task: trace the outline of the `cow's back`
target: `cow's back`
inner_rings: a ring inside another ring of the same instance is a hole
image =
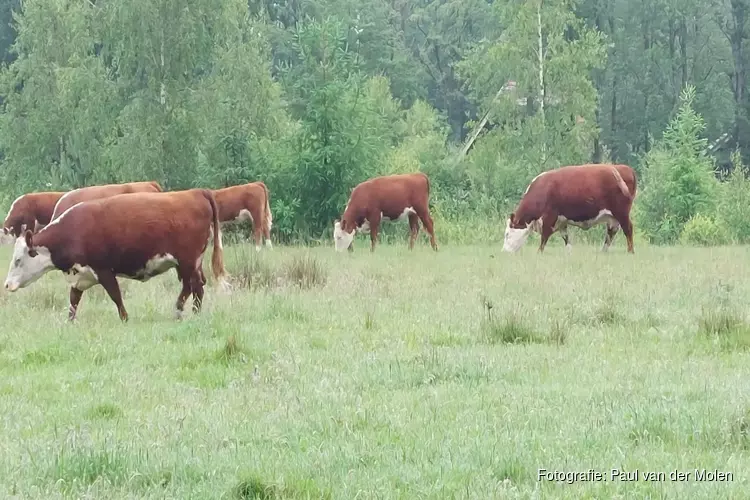
[[[158,183],[151,181],[144,181],[121,184],[114,184],[91,186],[79,188],[71,191],[62,196],[57,203],[53,211],[52,219],[56,218],[70,208],[80,202],[91,201],[118,195],[122,194],[139,193],[157,193],[162,191],[161,187]]]
[[[403,203],[407,205],[417,203],[429,190],[429,181],[426,175],[420,172],[408,174],[398,174],[376,177],[363,182],[355,187],[350,198],[352,202],[360,201],[366,204],[375,204],[380,205],[384,203],[393,202]]]

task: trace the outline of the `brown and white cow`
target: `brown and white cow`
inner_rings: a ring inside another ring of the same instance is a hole
[[[253,226],[253,235],[257,251],[259,251],[264,237],[266,246],[270,249],[272,245],[270,237],[270,232],[272,225],[272,215],[270,207],[268,190],[264,182],[258,181],[251,183],[229,187],[213,191],[220,213],[220,222],[249,220]]]
[[[29,285],[51,270],[57,269],[63,272],[71,283],[69,319],[74,320],[83,292],[97,284],[102,285],[116,305],[121,319],[127,321],[128,315],[123,305],[120,289],[117,280],[118,276],[144,282],[175,267],[183,286],[176,303],[176,317],[181,318],[185,300],[193,294],[193,311],[200,312],[205,283],[202,270],[202,258],[213,232],[212,271],[218,283],[225,284],[221,233],[217,206],[210,190],[193,189],[174,192],[125,194],[79,203],[71,207],[36,234],[26,230],[25,237],[17,239],[4,288],[12,292]]]
[[[587,230],[595,225],[605,223],[608,231],[601,251],[607,251],[620,226],[626,236],[628,252],[633,253],[633,228],[630,218],[630,212],[637,188],[636,176],[633,169],[625,165],[599,164],[589,164],[563,167],[540,174],[532,180],[516,209],[507,220],[503,251],[514,252],[519,250],[533,229],[541,234],[539,252],[543,251],[548,239],[554,232],[559,231],[569,251],[571,247],[567,229],[571,225]]]
[[[3,224],[3,233],[17,239],[26,229],[37,231],[50,222],[55,206],[58,201],[66,192],[37,192],[22,195],[15,199],[11,206]]]
[[[55,207],[53,212],[52,219],[53,220],[63,213],[69,208],[80,202],[95,200],[122,194],[150,192],[157,193],[162,191],[160,184],[155,181],[143,181],[119,184],[98,185],[79,188],[66,193],[60,198]]]
[[[417,173],[389,175],[370,179],[359,184],[353,189],[341,219],[334,222],[334,241],[336,251],[353,250],[353,239],[358,230],[365,234],[370,232],[371,240],[371,251],[374,251],[382,218],[386,217],[392,221],[400,220],[408,216],[410,231],[409,249],[412,249],[419,230],[419,221],[421,220],[430,237],[431,246],[436,252],[438,248],[435,238],[433,224],[429,211],[430,180],[424,173]]]

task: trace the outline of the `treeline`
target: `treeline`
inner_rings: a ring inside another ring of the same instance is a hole
[[[740,167],[727,183],[720,174],[749,156],[746,33],[746,0],[728,2],[592,0],[371,0],[211,0],[45,0],[0,0],[0,50],[4,64],[0,74],[0,146],[4,205],[23,192],[154,178],[167,189],[225,186],[263,179],[271,192],[275,239],[295,240],[325,237],[355,184],[373,175],[421,170],[432,177],[434,214],[441,240],[501,239],[505,216],[536,173],[565,164],[614,161],[633,165],[642,177],[636,217],[641,233],[654,242],[743,240],[745,181]]]

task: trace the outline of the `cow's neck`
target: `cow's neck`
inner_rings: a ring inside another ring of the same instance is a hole
[[[62,226],[56,223],[51,223],[32,236],[32,242],[35,247],[42,246],[50,249],[58,244],[65,245],[64,238],[61,238],[64,234]]]
[[[522,201],[517,208],[515,213],[516,223],[520,225],[526,225],[542,217],[542,208],[536,204],[526,202]]]
[[[346,228],[345,231],[350,231],[355,228],[359,229],[358,219],[362,219],[363,218],[358,216],[360,215],[355,213],[349,206],[342,216],[341,221],[342,227]]]

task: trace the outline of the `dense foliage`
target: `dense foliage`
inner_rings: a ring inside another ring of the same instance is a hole
[[[500,238],[504,217],[536,173],[566,164],[613,161],[631,164],[641,175],[635,214],[638,232],[654,243],[687,242],[705,244],[750,240],[747,216],[750,187],[744,175],[750,153],[747,80],[748,0],[714,1],[536,0],[315,0],[270,2],[257,0],[173,0],[118,2],[110,0],[0,0],[0,98],[0,146],[3,207],[22,192],[155,178],[168,189],[223,186],[263,179],[271,191],[275,239],[305,239],[325,237],[355,184],[374,175],[422,170],[432,177],[434,211],[440,239]]]

